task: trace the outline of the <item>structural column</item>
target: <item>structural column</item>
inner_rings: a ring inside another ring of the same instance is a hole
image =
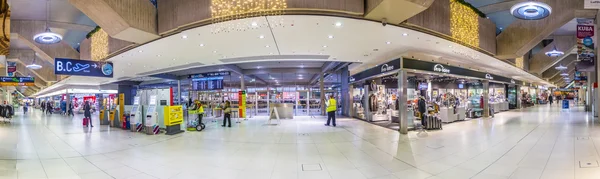
[[[181,89],[181,80],[178,80],[177,83],[177,96],[178,100],[177,101],[179,102],[178,105],[182,105],[184,104],[182,100]]]
[[[489,82],[490,81],[486,80],[484,81],[483,82],[483,95],[482,93],[483,99],[483,117],[489,117],[490,115],[490,111],[488,103],[489,103]]]
[[[409,115],[407,111],[408,111],[406,106],[407,96],[407,75],[406,71],[402,70],[401,69],[398,73],[397,80],[398,81],[397,100],[399,100],[398,104],[399,106],[398,105],[399,112],[398,110],[399,126],[400,126],[399,131],[402,134],[407,134],[408,128],[408,124],[407,120]]]
[[[520,86],[518,85],[515,86],[516,96],[516,108],[519,109],[521,108],[521,97]]]
[[[246,91],[245,82],[245,76],[244,75],[240,75],[240,86],[241,84],[240,90],[244,91],[245,89]]]
[[[585,102],[586,100],[585,107],[586,105],[585,110],[588,111],[592,111],[592,102],[593,104],[592,92],[593,87],[592,78],[593,78],[592,75],[594,73],[590,72],[586,72],[586,77],[588,78],[586,82],[587,89],[585,94],[586,94]]]
[[[342,114],[346,116],[350,116],[349,109],[351,104],[349,99],[351,98],[351,94],[349,92],[349,73],[347,65],[346,67],[342,68],[341,71],[341,94]]]
[[[326,114],[325,110],[326,110],[325,102],[325,98],[324,81],[324,73],[321,73],[319,79],[320,98],[321,114],[322,115],[324,116]]]

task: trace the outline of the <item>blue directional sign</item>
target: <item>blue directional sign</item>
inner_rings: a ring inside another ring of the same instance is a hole
[[[55,58],[55,66],[54,70],[56,75],[64,75],[83,76],[104,77],[113,78],[113,67],[114,67],[112,62],[106,62],[92,61],[71,59]]]

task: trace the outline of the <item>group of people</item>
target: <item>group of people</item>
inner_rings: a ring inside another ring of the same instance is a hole
[[[67,104],[65,100],[61,100],[60,105],[61,113],[59,114],[63,115],[67,115],[74,116],[73,109],[73,105],[71,102],[67,107]],[[54,110],[53,101],[44,101],[40,103],[40,106],[41,110],[47,114],[53,114]]]

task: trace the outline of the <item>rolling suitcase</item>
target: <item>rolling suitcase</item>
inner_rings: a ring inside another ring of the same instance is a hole
[[[86,126],[88,125],[89,121],[88,122],[89,119],[87,118],[83,118],[83,125]]]

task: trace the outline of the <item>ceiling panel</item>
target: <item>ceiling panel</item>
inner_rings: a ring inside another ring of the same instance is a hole
[[[281,62],[257,62],[247,63],[235,64],[238,66],[243,69],[256,69],[257,67],[262,68],[320,68],[323,66],[324,62],[304,61],[283,61]]]

